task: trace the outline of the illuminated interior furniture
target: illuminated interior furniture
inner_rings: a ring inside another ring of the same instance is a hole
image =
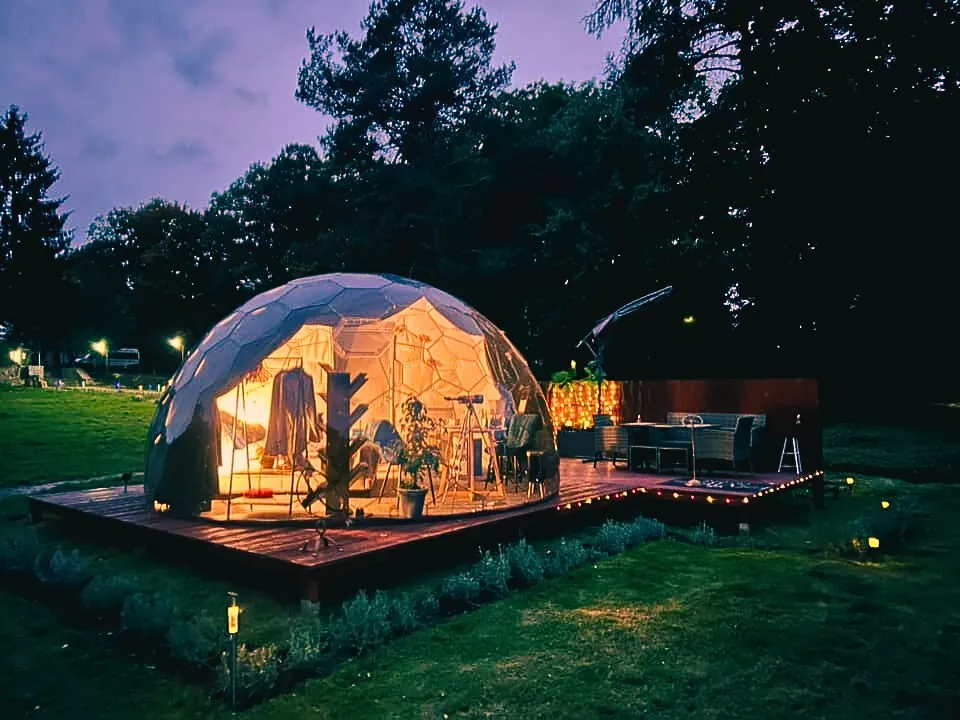
[[[539,494],[540,500],[545,497],[544,485],[546,468],[544,466],[544,451],[540,450],[529,449],[526,453],[526,457],[528,472],[527,497],[532,498],[535,492]]]
[[[451,437],[453,448],[446,475],[442,497],[446,497],[447,493],[459,490],[467,490],[473,495],[477,495],[476,478],[478,474],[484,475],[484,491],[488,485],[489,470],[485,476],[483,470],[483,452],[490,456],[490,467],[493,472],[496,493],[503,497],[505,493],[498,463],[494,462],[497,455],[497,446],[493,430],[483,427],[475,407],[483,402],[483,396],[460,396],[451,399],[465,408],[463,419],[459,427],[452,430]],[[465,486],[461,485],[461,479],[465,482]]]
[[[527,472],[526,463],[527,451],[532,449],[537,433],[543,425],[539,415],[531,414],[518,414],[511,418],[501,452],[502,456],[512,461],[512,468],[515,486],[519,491],[519,486],[522,475]]]
[[[738,463],[746,463],[750,473],[753,473],[751,446],[751,436],[754,417],[747,415],[743,415],[738,418],[733,431],[722,428],[707,428],[701,430],[697,439],[696,453],[701,459],[719,461],[730,463],[734,472],[738,470]]]
[[[369,473],[372,478],[378,500],[382,499],[386,489],[390,484],[391,470],[396,466],[397,472],[396,485],[399,489],[402,471],[400,464],[400,452],[402,448],[402,440],[394,426],[388,421],[381,419],[374,428],[370,445],[376,455],[375,462],[384,461],[387,465],[386,472],[382,481],[377,478],[377,465],[368,466]],[[379,490],[375,487],[379,483]]]

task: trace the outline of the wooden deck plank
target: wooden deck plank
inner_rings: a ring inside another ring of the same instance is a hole
[[[316,534],[311,521],[294,524],[259,521],[230,523],[197,518],[178,518],[148,511],[144,506],[143,486],[117,487],[30,497],[31,503],[44,512],[66,513],[92,523],[107,522],[149,533],[154,538],[177,538],[197,546],[215,547],[288,569],[318,572],[364,558],[383,557],[409,543],[427,543],[469,532],[498,531],[498,527],[535,520],[560,510],[578,512],[631,494],[653,499],[735,504],[763,499],[773,492],[787,491],[822,474],[818,471],[801,477],[785,474],[764,474],[733,478],[705,475],[698,486],[688,487],[686,477],[628,472],[605,463],[594,468],[592,463],[564,459],[561,464],[561,490],[559,495],[541,502],[505,510],[444,518],[435,516],[415,523],[387,519],[328,529],[331,546],[315,555],[301,549]]]

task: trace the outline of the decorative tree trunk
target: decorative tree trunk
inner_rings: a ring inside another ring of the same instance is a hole
[[[363,444],[363,437],[350,441],[350,430],[369,408],[362,403],[351,412],[351,399],[367,380],[367,376],[361,373],[351,380],[349,373],[329,372],[327,378],[327,427],[326,470],[327,484],[325,496],[327,514],[340,514],[349,518],[349,487],[356,476],[366,471],[366,465],[360,462],[351,470],[351,460]]]

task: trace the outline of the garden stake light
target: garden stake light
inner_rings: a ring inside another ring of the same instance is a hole
[[[231,707],[235,707],[236,703],[236,680],[238,653],[238,644],[239,620],[240,608],[238,602],[238,595],[233,592],[228,592],[227,619],[227,631],[230,641],[230,650],[231,654],[230,667],[230,681]]]

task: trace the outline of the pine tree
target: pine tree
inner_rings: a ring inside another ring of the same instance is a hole
[[[63,288],[61,261],[69,246],[69,236],[65,231],[67,214],[60,210],[65,198],[51,197],[51,191],[60,177],[59,171],[46,153],[40,132],[27,134],[27,115],[12,105],[0,119],[0,323],[12,330],[11,337],[21,341],[46,342],[56,339],[59,332],[58,306]]]

